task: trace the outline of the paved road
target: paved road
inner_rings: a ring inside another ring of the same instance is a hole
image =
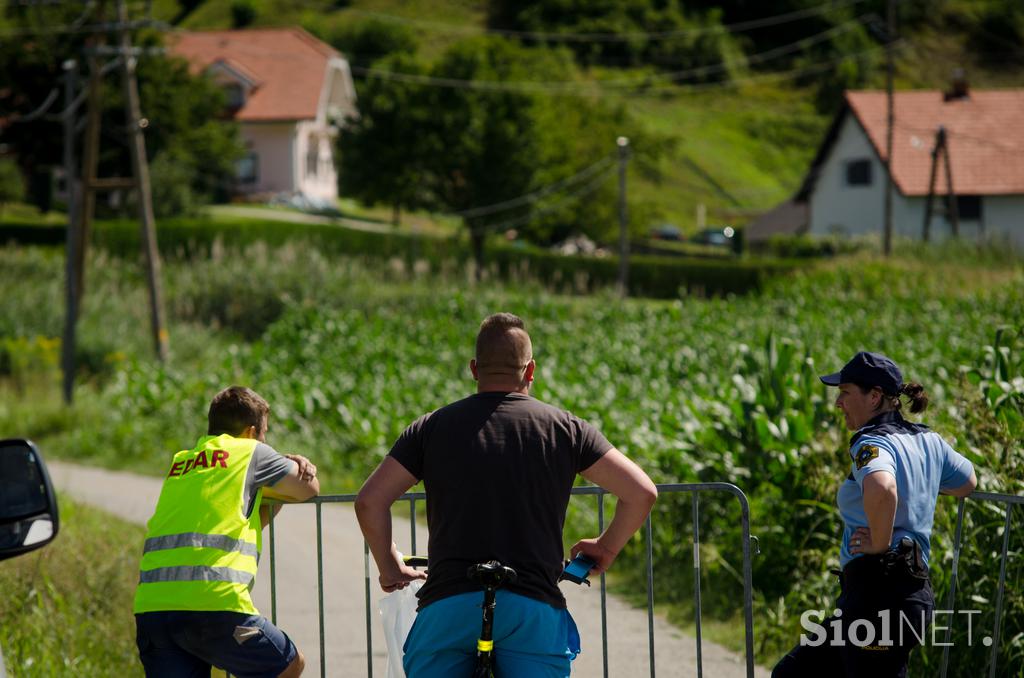
[[[349,677],[367,675],[364,545],[353,513],[349,505],[325,505],[322,510],[324,581],[324,659],[327,676]],[[320,676],[316,511],[314,505],[297,505],[284,508],[275,521],[277,597],[277,621],[308,657],[307,676]],[[50,469],[56,487],[72,496],[132,522],[143,523],[150,516],[159,493],[159,479],[53,461]],[[618,677],[649,676],[647,614],[612,596],[608,597],[609,676]],[[569,607],[580,628],[584,650],[574,665],[574,675],[588,678],[602,675],[599,590],[563,584]],[[696,675],[695,641],[657,617],[655,621],[656,668],[658,676],[687,677]],[[702,649],[704,675],[710,678],[738,678],[746,675],[741,658],[705,640]],[[373,676],[385,676],[386,653],[376,606],[382,594],[375,584],[377,574],[370,559],[372,614],[371,624]],[[270,555],[265,547],[254,595],[257,607],[270,617]],[[395,520],[396,541],[404,552],[411,552],[408,521]],[[768,672],[757,668],[756,677],[767,678]],[[421,530],[419,545],[422,550],[426,535]]]

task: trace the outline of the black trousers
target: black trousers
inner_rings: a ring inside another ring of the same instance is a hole
[[[797,644],[773,669],[772,678],[905,678],[910,653],[928,634],[934,608],[934,596],[926,572],[914,571],[902,561],[897,563],[885,556],[863,556],[850,562],[840,576],[841,590],[836,606],[840,613],[824,620],[810,619],[822,627],[825,634],[805,632],[805,637],[820,644]]]

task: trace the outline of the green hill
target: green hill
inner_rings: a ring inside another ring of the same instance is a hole
[[[647,218],[675,223],[687,230],[694,227],[698,204],[707,206],[709,223],[742,223],[746,216],[772,207],[794,193],[838,103],[842,88],[835,73],[859,68],[859,87],[884,88],[884,59],[876,44],[870,55],[816,75],[814,51],[798,52],[780,63],[770,58],[733,76],[732,82],[645,88],[604,88],[603,98],[623,105],[642,126],[674,141],[652,171],[631,173],[631,203],[644,205]],[[315,0],[236,0],[232,2],[181,2],[158,0],[154,12],[165,20],[179,19],[179,27],[193,30],[231,27],[240,18],[254,26],[299,25],[331,43],[344,42],[344,33],[368,22],[388,25],[415,37],[417,58],[429,63],[457,40],[486,31],[487,3],[464,0]],[[901,41],[897,53],[897,88],[942,88],[955,67],[966,67],[973,87],[1008,87],[1024,85],[1024,69],[1011,67],[1023,58],[1024,52],[1013,36],[1024,27],[1024,15],[1004,0],[946,0],[928,3],[906,2],[908,20],[898,30]],[[594,67],[584,72],[594,81],[636,79],[658,75],[652,67],[625,69]],[[884,14],[884,2],[862,2],[847,15],[861,12],[862,26],[871,26],[870,10]],[[759,35],[737,37],[748,55],[761,48],[751,42],[771,44],[784,38]],[[728,3],[722,3],[728,22],[747,19]],[[375,55],[345,53],[353,63],[368,65]],[[766,6],[747,11],[753,19],[772,12]],[[787,24],[791,33],[799,31],[801,24]],[[1005,15],[1019,22],[1009,25],[1001,19]],[[183,5],[195,5],[191,12],[183,12]],[[777,74],[796,71],[798,77]]]

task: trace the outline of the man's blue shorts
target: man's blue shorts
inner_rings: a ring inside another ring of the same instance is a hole
[[[147,678],[209,678],[211,666],[216,666],[239,678],[275,678],[287,668],[297,655],[297,649],[288,636],[263,617],[234,612],[167,611],[136,614],[137,642],[139,653]]]
[[[570,674],[570,664],[580,651],[580,639],[576,625],[568,611],[515,593],[499,590],[496,595],[493,630],[495,654],[495,674],[497,678],[567,678]],[[455,678],[471,675],[476,655],[476,645],[481,629],[483,591],[451,596],[434,602],[420,610],[405,644],[403,664],[408,678]]]

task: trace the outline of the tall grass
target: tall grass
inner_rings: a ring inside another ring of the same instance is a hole
[[[69,676],[124,678],[142,675],[134,640],[134,618],[131,612],[144,529],[100,511],[82,506],[60,495],[61,530],[55,541],[39,550],[0,564],[0,641],[7,670],[11,678],[63,678]]]

